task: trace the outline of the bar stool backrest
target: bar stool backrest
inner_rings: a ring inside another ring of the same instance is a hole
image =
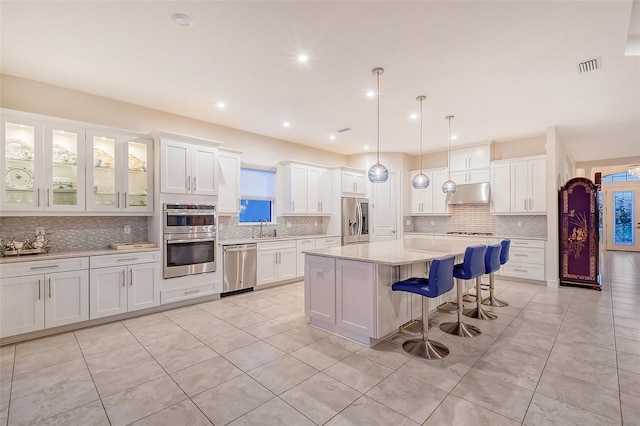
[[[463,263],[463,270],[466,277],[469,277],[466,279],[470,279],[484,274],[485,269],[484,265],[484,261],[486,250],[486,245],[478,245],[476,246],[470,246],[466,248]]]
[[[495,272],[500,269],[501,263],[501,244],[495,244],[487,246],[485,258],[485,269],[484,274],[490,274]]]
[[[500,264],[503,265],[509,260],[509,256],[510,242],[512,242],[508,239],[506,239],[501,241],[500,246],[501,244],[500,260]]]
[[[430,266],[428,282],[429,282],[429,290],[430,295],[427,297],[436,297],[453,289],[454,284],[453,271],[455,260],[454,256],[444,256],[446,257],[437,258],[432,261]]]

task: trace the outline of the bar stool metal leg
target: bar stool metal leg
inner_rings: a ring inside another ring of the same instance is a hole
[[[438,342],[428,340],[428,299],[423,296],[422,305],[422,315],[423,339],[414,339],[408,340],[403,343],[403,348],[405,351],[413,356],[428,359],[441,359],[445,357],[449,354],[449,349],[444,345]]]
[[[482,298],[478,297],[476,307],[471,309],[464,310],[464,315],[468,317],[477,319],[486,320],[493,320],[498,317],[494,314],[484,310],[481,306],[481,299]],[[481,275],[476,278],[476,288],[477,294],[480,294],[481,288]]]
[[[502,307],[509,306],[509,303],[505,301],[499,299],[494,296],[494,275],[493,273],[489,275],[490,282],[489,289],[490,294],[489,297],[482,300],[482,304],[484,305],[498,307]]]
[[[423,332],[423,324],[422,320],[419,320],[411,318],[409,321],[399,327],[399,331],[412,335],[421,335]],[[409,293],[410,301],[410,316],[413,317],[413,306],[412,302],[414,297]],[[429,328],[431,328],[431,324],[429,321]]]
[[[440,325],[441,330],[449,334],[464,337],[474,337],[481,334],[481,331],[476,327],[472,325],[463,323],[462,318],[462,300],[463,294],[461,280],[457,278],[457,297],[458,303],[457,318],[457,322],[444,323]]]

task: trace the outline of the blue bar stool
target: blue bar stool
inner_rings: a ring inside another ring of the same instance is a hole
[[[467,309],[463,311],[463,314],[468,317],[484,320],[493,320],[497,318],[496,315],[483,309],[481,303],[481,275],[476,278],[476,303],[476,307],[471,309]],[[490,274],[490,280],[492,279],[493,273],[500,268],[500,261],[501,245],[497,244],[487,246],[484,258],[484,274]]]
[[[494,273],[497,269],[490,272],[487,269],[486,273],[489,273],[489,277],[490,281],[489,288],[490,293],[489,297],[484,299],[482,302],[483,305],[498,307],[504,307],[509,305],[509,303],[505,301],[498,299],[494,296]],[[500,246],[501,244],[500,259],[500,265],[504,265],[509,259],[510,239],[506,239],[501,241]]]
[[[435,259],[431,262],[428,279],[415,277],[392,284],[392,291],[403,291],[416,294],[423,296],[422,301],[422,339],[411,339],[404,342],[403,349],[408,353],[416,357],[428,359],[441,359],[445,357],[449,354],[449,349],[443,344],[428,339],[428,322],[429,308],[428,299],[437,297],[449,291],[453,288],[453,280],[454,256],[448,256]]]
[[[463,263],[455,265],[453,272],[453,277],[457,278],[457,302],[458,306],[457,313],[457,322],[444,323],[440,325],[441,330],[449,334],[456,335],[462,337],[474,337],[482,333],[476,326],[464,324],[462,320],[463,308],[463,295],[462,280],[470,280],[479,277],[484,274],[484,260],[486,249],[486,245],[471,246],[466,248]]]

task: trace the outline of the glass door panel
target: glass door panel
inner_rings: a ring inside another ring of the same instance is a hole
[[[28,125],[19,123],[5,122],[4,127],[4,181],[5,195],[4,200],[5,208],[12,210],[29,210],[40,207],[39,198],[39,188],[40,172],[36,166],[36,162],[38,155],[38,150],[41,146],[36,125]]]
[[[98,209],[110,210],[119,208],[118,202],[117,185],[117,166],[116,161],[117,157],[116,148],[116,139],[112,137],[98,136],[92,136],[92,145],[93,149],[92,158],[92,164],[90,168],[93,172],[93,191],[94,207]]]
[[[128,159],[127,186],[125,200],[127,208],[141,208],[145,210],[149,203],[149,194],[153,191],[150,187],[150,172],[148,168],[151,158],[150,154],[151,146],[148,142],[128,141],[127,146]]]
[[[50,193],[47,189],[47,207],[62,210],[77,210],[77,206],[84,210],[83,196],[84,188],[83,182],[84,178],[82,164],[81,138],[78,131],[46,129],[47,138],[51,138],[50,144],[48,140],[46,156],[51,165],[48,171],[47,178],[50,184]]]
[[[639,184],[621,184],[618,186],[606,189],[606,198],[607,204],[605,208],[606,222],[605,228],[606,238],[606,249],[611,250],[640,251],[640,188],[633,188]]]

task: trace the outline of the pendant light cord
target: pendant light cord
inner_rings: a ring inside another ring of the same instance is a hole
[[[453,117],[454,116],[447,116],[446,118],[448,121],[448,168],[447,167],[448,173],[448,180],[450,180],[450,155],[451,135],[451,126],[450,122]]]
[[[379,82],[380,70],[376,70],[377,82],[377,164],[379,164],[380,144],[380,86]]]
[[[422,174],[423,164],[423,111],[423,100],[424,99],[420,98],[420,121],[421,119],[420,126],[420,174]]]

